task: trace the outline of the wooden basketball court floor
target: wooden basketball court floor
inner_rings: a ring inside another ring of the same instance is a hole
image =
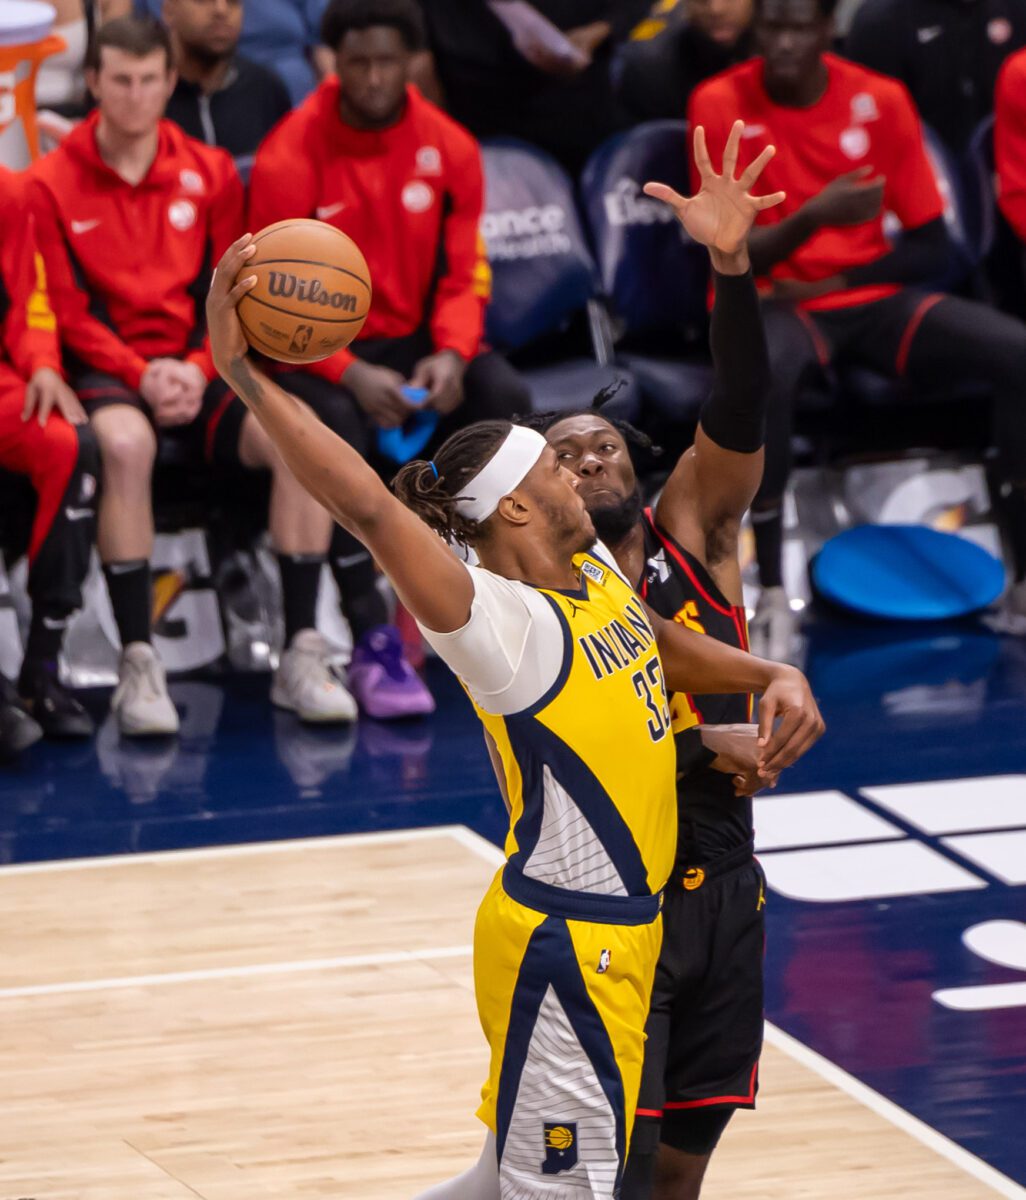
[[[479,1152],[482,1130],[472,1115],[487,1059],[472,996],[471,945],[474,911],[499,858],[496,849],[462,826],[10,867],[0,870],[4,954],[0,960],[0,1200],[247,1200],[330,1197],[340,1200],[401,1200],[466,1167]],[[712,1164],[704,1200],[966,1200],[1024,1193],[990,1168],[773,1027],[768,1028],[759,1111],[736,1116]]]

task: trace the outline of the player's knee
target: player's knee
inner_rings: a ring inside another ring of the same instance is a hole
[[[156,455],[156,435],[143,414],[124,408],[117,419],[94,419],[93,426],[99,446],[105,475],[119,480],[149,478]]]
[[[664,1147],[659,1154],[652,1200],[699,1200],[703,1180],[708,1159],[681,1154]]]

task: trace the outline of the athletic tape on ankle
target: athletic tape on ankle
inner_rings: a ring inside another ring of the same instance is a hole
[[[457,497],[457,511],[464,517],[482,522],[495,512],[502,498],[516,489],[539,459],[548,442],[539,432],[514,425],[500,447],[479,473],[469,481]]]

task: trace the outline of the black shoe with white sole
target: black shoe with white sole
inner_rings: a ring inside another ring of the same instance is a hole
[[[51,671],[43,668],[37,670],[23,671],[19,683],[19,691],[26,710],[42,729],[45,736],[57,739],[84,738],[92,736],[95,728],[93,720],[74,696]]]
[[[7,760],[15,757],[37,741],[43,736],[42,728],[23,708],[13,686],[4,676],[0,675],[0,761]]]

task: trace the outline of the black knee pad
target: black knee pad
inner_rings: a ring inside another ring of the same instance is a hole
[[[736,1110],[732,1106],[670,1110],[664,1113],[661,1132],[661,1142],[683,1153],[700,1156],[711,1154]]]

